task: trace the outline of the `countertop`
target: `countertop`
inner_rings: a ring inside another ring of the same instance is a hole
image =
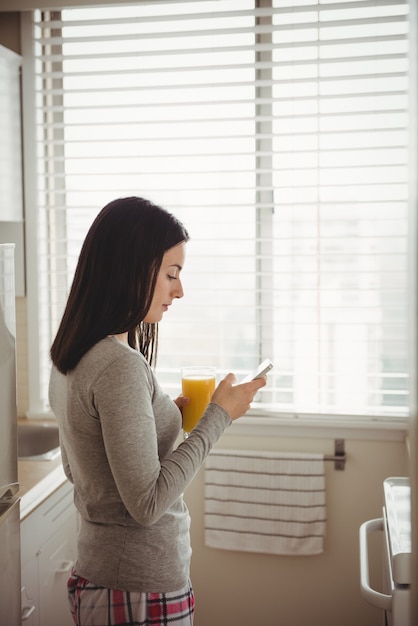
[[[60,455],[53,460],[46,461],[34,460],[18,460],[18,471],[19,491],[17,495],[21,498],[20,507],[20,518],[22,522],[28,515],[67,480],[65,476]],[[18,419],[20,424],[25,420]]]
[[[21,521],[26,517],[38,506],[67,480],[65,476],[61,461],[60,456],[51,461],[18,461],[18,471],[19,491],[17,495],[21,497],[20,510],[20,517]]]

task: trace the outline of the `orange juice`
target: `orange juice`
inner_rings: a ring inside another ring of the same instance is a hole
[[[190,401],[188,405],[184,406],[182,410],[183,414],[183,429],[187,434],[194,428],[200,419],[210,401],[215,388],[215,372],[213,375],[194,373],[186,374],[183,370],[182,387],[182,392],[183,396],[189,397]]]

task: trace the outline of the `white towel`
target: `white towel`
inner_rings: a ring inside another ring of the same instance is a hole
[[[225,450],[220,449],[211,451],[205,463],[205,543],[209,547],[284,555],[313,555],[322,553],[326,526],[324,456],[319,454]]]

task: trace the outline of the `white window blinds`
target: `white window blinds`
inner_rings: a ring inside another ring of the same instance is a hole
[[[117,196],[144,195],[175,213],[186,225],[191,235],[183,277],[185,293],[160,324],[158,376],[173,397],[179,390],[179,369],[185,364],[214,364],[221,373],[244,373],[268,356],[275,364],[266,387],[257,397],[259,411],[290,414],[355,415],[381,419],[406,416],[408,403],[407,270],[407,176],[408,106],[407,61],[408,4],[402,0],[365,0],[322,2],[315,0],[221,0],[185,2],[140,2],[133,5],[36,12],[34,24],[37,127],[39,243],[42,284],[39,301],[42,335],[39,359],[44,374],[40,392],[45,401],[49,368],[48,350],[64,305],[82,241],[99,208]]]

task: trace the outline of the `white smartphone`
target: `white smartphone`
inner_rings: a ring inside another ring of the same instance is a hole
[[[273,368],[273,364],[268,358],[261,363],[259,365],[256,369],[239,382],[241,383],[246,383],[264,376]]]

